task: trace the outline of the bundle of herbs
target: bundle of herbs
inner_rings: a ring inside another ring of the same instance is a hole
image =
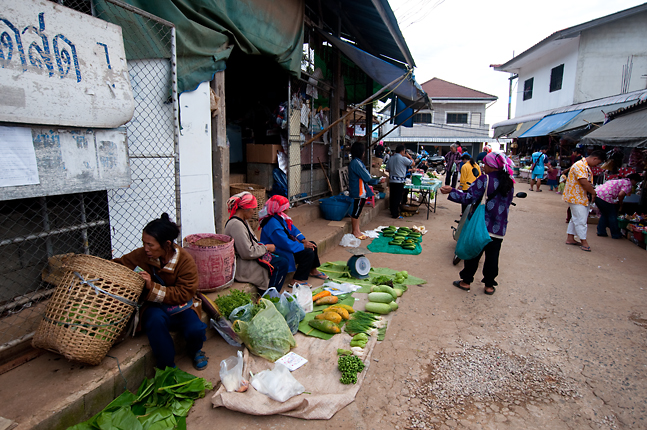
[[[127,390],[113,401],[102,411],[89,420],[69,428],[68,430],[136,430],[153,429],[157,430],[172,429],[186,429],[186,417],[195,400],[205,396],[205,391],[212,389],[212,384],[204,379],[196,377],[177,368],[168,368],[164,370],[157,369],[154,379],[144,379],[136,395]]]
[[[369,313],[361,311],[355,311],[350,318],[346,323],[345,327],[345,331],[351,334],[367,333],[372,330],[376,328],[375,323],[379,321],[379,317]]]
[[[230,315],[233,310],[241,306],[252,303],[252,299],[250,295],[240,290],[232,289],[228,294],[217,297],[214,301],[216,305],[221,316],[228,319]]]

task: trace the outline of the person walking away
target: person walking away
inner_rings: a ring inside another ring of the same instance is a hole
[[[606,227],[608,227],[611,233],[612,239],[621,239],[622,235],[618,226],[617,218],[619,210],[621,210],[623,201],[625,197],[631,195],[633,189],[641,179],[639,174],[633,173],[624,178],[610,181],[596,187],[596,196],[595,203],[600,212],[600,218],[597,227],[597,236],[607,237]]]
[[[485,260],[483,266],[483,273],[484,293],[491,296],[496,290],[497,283],[499,254],[502,242],[507,230],[509,208],[514,195],[513,164],[511,160],[502,153],[490,153],[484,159],[483,175],[479,176],[466,191],[457,190],[449,186],[440,187],[441,194],[449,194],[448,200],[463,204],[477,204],[487,196],[487,202],[485,209],[485,222],[492,241],[488,243],[478,256],[473,259],[464,261],[464,267],[460,274],[461,280],[453,282],[453,286],[469,292],[481,258],[485,253]]]
[[[541,181],[544,175],[544,165],[546,158],[547,147],[543,146],[540,150],[532,154],[531,180],[530,181],[530,191],[534,191],[532,190],[536,180],[536,191],[541,193],[540,185],[541,187]]]
[[[591,195],[591,201],[595,201],[596,196],[596,192],[592,184],[593,176],[591,168],[605,161],[606,157],[606,153],[601,150],[593,150],[590,155],[577,162],[570,168],[563,196],[563,200],[568,203],[571,213],[571,218],[568,224],[566,244],[580,246],[581,250],[589,252],[592,251],[587,240],[587,223],[590,201],[587,193]],[[575,240],[575,234],[580,238],[579,242]]]
[[[362,161],[365,153],[365,148],[362,142],[356,141],[351,147],[351,155],[352,159],[349,166],[349,196],[354,199],[353,206],[351,213],[352,234],[361,240],[367,239],[367,236],[363,235],[360,229],[359,217],[365,204],[366,200],[374,195],[368,185],[376,185],[381,181],[381,177],[373,179]]]
[[[390,196],[389,198],[390,210],[392,218],[401,218],[400,213],[400,205],[405,203],[406,194],[404,192],[404,187],[408,170],[413,164],[413,159],[406,153],[404,145],[397,145],[395,152],[389,159],[387,166],[387,170],[390,175],[389,182]]]
[[[476,162],[479,164],[482,164],[483,160],[488,153],[491,152],[491,151],[488,145],[486,145],[482,148],[484,149],[478,154],[476,158]]]
[[[451,185],[452,188],[456,187],[458,173],[457,164],[459,161],[460,154],[457,151],[458,146],[455,144],[450,145],[450,150],[445,156],[446,166],[445,181],[445,185]]]
[[[461,168],[460,175],[460,189],[463,191],[467,191],[474,182],[481,174],[481,170],[478,164],[474,160],[468,152],[464,152],[461,157],[463,164]],[[461,214],[464,212],[468,204],[462,204]]]
[[[547,178],[547,183],[550,187],[550,191],[555,190],[559,194],[558,187],[558,180],[557,178],[559,173],[559,169],[557,169],[557,161],[551,161],[548,167]]]

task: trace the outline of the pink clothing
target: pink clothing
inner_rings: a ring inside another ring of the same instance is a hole
[[[559,172],[560,171],[556,168],[550,168],[548,172],[547,179],[550,180],[556,180]]]
[[[618,196],[623,190],[628,197],[631,193],[632,187],[630,179],[623,178],[625,179],[610,180],[603,184],[596,187],[596,196],[608,203],[614,204],[618,202]]]

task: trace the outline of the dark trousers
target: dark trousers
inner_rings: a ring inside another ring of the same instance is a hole
[[[170,317],[158,304],[152,303],[145,311],[142,317],[142,327],[147,334],[152,351],[156,360],[156,367],[163,369],[167,367],[175,367],[174,359],[175,355],[174,344],[170,334],[170,330],[180,330],[186,342],[187,354],[192,358],[196,353],[202,349],[203,343],[206,339],[206,326],[191,308]]]
[[[612,237],[618,239],[622,237],[617,221],[618,211],[618,205],[616,204],[609,203],[597,197],[596,196],[595,203],[600,212],[600,218],[597,227],[597,234],[601,236],[607,236],[606,228],[609,228]]]
[[[451,169],[448,168],[446,171],[445,181],[445,185],[451,185],[453,189],[454,188],[456,187],[458,175],[458,171],[457,171],[452,174],[451,173]]]
[[[483,266],[483,279],[482,281],[486,287],[492,287],[498,285],[495,280],[498,275],[498,262],[502,239],[492,238],[492,242],[488,243],[478,256],[473,259],[464,261],[464,268],[459,274],[464,283],[471,284],[474,280],[474,276],[476,273],[481,256],[485,253],[485,260]]]
[[[288,272],[289,264],[287,259],[280,256],[274,253],[273,255],[271,263],[274,268],[272,275],[270,277],[268,289],[274,287],[280,292],[285,279]]]
[[[405,204],[408,196],[404,189],[404,183],[390,183],[389,186],[390,192],[389,203],[391,215],[394,218],[398,218],[400,215],[400,205]]]
[[[309,277],[310,272],[314,269],[320,266],[317,248],[313,250],[309,249],[305,249],[302,251],[294,253],[294,257],[296,265],[296,270],[293,279],[297,281],[307,281]]]

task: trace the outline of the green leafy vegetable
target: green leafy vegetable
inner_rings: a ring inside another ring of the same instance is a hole
[[[240,290],[232,289],[229,294],[220,296],[215,299],[215,303],[217,306],[221,316],[228,318],[233,310],[240,306],[252,303],[252,300],[250,295]]]

